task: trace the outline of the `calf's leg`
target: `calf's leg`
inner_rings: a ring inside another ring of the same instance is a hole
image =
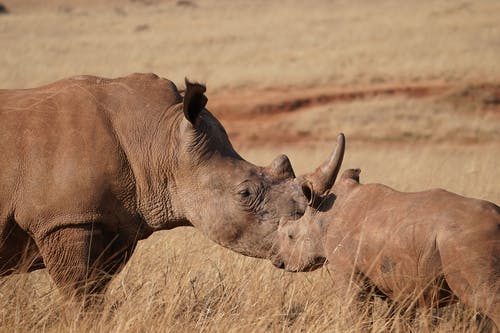
[[[445,278],[452,292],[466,305],[483,313],[496,323],[497,329],[500,329],[500,249],[498,242],[479,242],[473,243],[463,240],[457,243],[449,241],[438,243]]]

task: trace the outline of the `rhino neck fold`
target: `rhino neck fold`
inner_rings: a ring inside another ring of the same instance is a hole
[[[149,227],[154,230],[169,229],[182,225],[190,225],[185,219],[179,215],[172,203],[172,191],[174,179],[174,173],[177,167],[177,157],[180,143],[179,132],[179,127],[183,117],[181,99],[175,87],[170,81],[153,79],[147,81],[145,86],[135,87],[137,79],[110,86],[107,96],[108,105],[105,110],[115,136],[125,156],[134,176],[137,208],[138,212]]]
[[[154,134],[142,145],[137,153],[138,158],[133,158],[133,168],[137,186],[137,198],[138,208],[146,223],[154,230],[160,230],[171,229],[180,226],[191,226],[184,216],[174,204],[175,192],[175,173],[178,168],[178,158],[180,142],[179,137],[179,128],[182,118],[182,114],[174,106],[173,110],[167,110],[163,116],[159,119],[157,128],[162,130],[155,131],[158,133],[169,133],[167,137]]]

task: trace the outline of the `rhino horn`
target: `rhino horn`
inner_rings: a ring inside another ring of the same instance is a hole
[[[289,159],[286,155],[280,155],[273,160],[268,168],[273,176],[274,176],[280,179],[295,178],[295,174],[292,166]]]
[[[345,138],[343,133],[340,133],[337,138],[337,145],[327,160],[322,163],[313,173],[307,174],[301,177],[302,187],[304,193],[311,204],[313,201],[313,195],[321,195],[332,187],[335,181],[341,166],[345,148]]]

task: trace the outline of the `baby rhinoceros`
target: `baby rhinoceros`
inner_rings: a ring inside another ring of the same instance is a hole
[[[326,264],[333,277],[336,295],[343,295],[354,290],[357,300],[362,301],[366,295],[379,295],[406,306],[412,303],[421,306],[442,306],[460,300],[469,307],[485,314],[500,327],[500,207],[490,202],[465,197],[440,189],[411,193],[399,192],[381,184],[369,184],[363,185],[359,183],[359,169],[345,171],[340,180],[328,191],[314,198],[310,183],[305,183],[304,192],[310,199],[305,215],[298,220],[280,222],[276,254],[272,261],[275,266],[291,271],[309,271]]]

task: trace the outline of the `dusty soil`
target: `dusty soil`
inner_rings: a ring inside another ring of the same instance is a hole
[[[458,117],[464,122],[459,127],[465,127],[472,122],[477,122],[479,118],[489,122],[500,123],[500,84],[492,83],[457,83],[429,82],[416,84],[381,84],[352,87],[342,87],[336,86],[271,88],[265,90],[237,89],[220,92],[210,97],[208,107],[222,121],[234,143],[242,147],[267,145],[280,146],[292,143],[296,145],[305,145],[334,138],[336,134],[329,131],[328,126],[311,127],[311,131],[302,131],[297,125],[301,118],[314,118],[318,110],[343,109],[351,107],[348,112],[366,113],[378,101],[410,101],[423,109],[424,114],[415,115],[415,110],[401,110],[402,114],[391,119],[391,127],[404,126],[403,121],[415,120],[415,117],[429,118],[433,116],[432,109],[438,107],[451,119]],[[436,141],[459,144],[484,143],[499,140],[500,126],[496,126],[490,133],[481,125],[475,126],[476,136],[466,136],[456,128],[445,138],[437,133],[430,135],[412,135],[408,132],[380,135],[377,140],[373,137],[376,133],[354,133],[348,137],[349,141],[360,142],[367,144],[390,144],[420,141],[425,143]],[[331,111],[321,122],[333,125],[340,119]],[[356,126],[350,122],[337,123],[337,128]],[[381,112],[390,113],[386,107]],[[414,127],[415,132],[423,129]],[[376,118],[371,122],[379,122]]]

